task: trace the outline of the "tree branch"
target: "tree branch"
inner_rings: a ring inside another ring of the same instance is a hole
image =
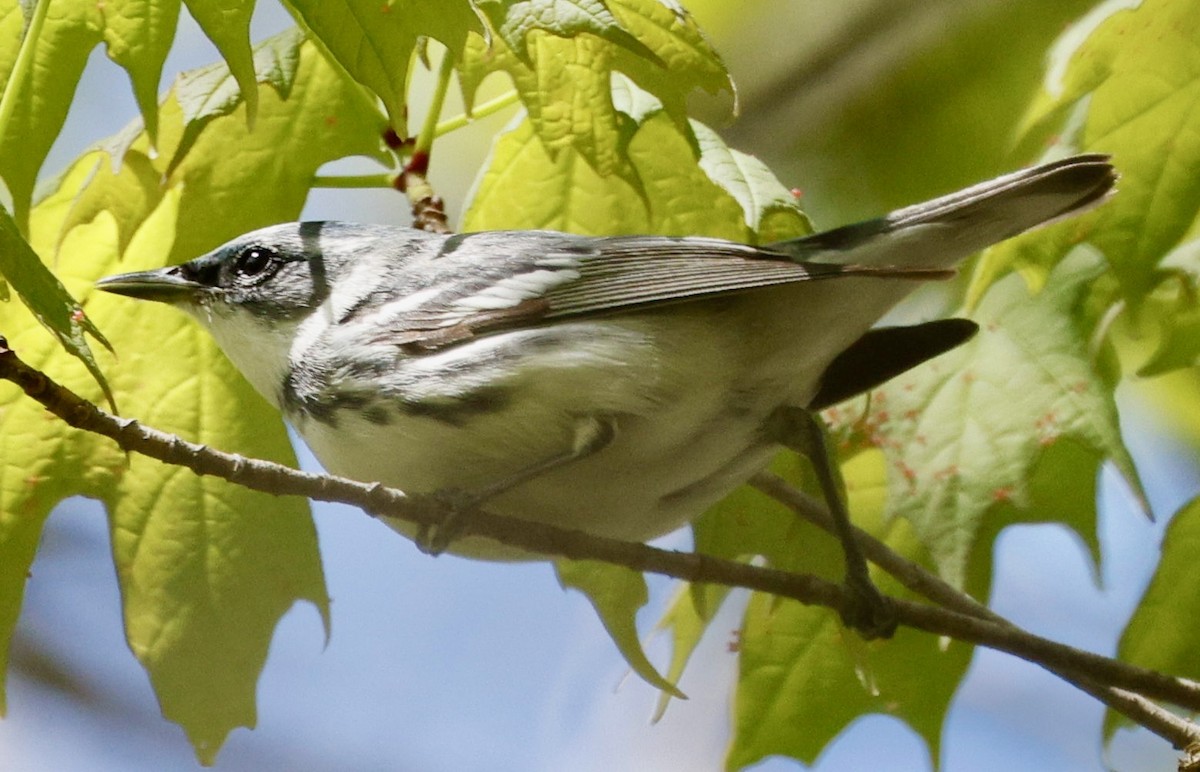
[[[1200,726],[1165,710],[1138,694],[1101,683],[1086,671],[1052,666],[1045,662],[1034,662],[1094,697],[1131,720],[1172,743],[1175,748],[1181,749],[1200,741]],[[1024,632],[1021,628],[995,613],[972,597],[894,551],[884,543],[865,531],[855,528],[855,537],[868,559],[885,570],[909,589],[949,609],[971,616],[1006,626],[1015,631]],[[829,533],[835,535],[833,519],[824,505],[813,497],[796,489],[777,476],[765,472],[754,475],[749,484],[788,507],[800,516]]]
[[[449,513],[447,505],[434,496],[406,493],[380,485],[297,471],[279,464],[223,453],[104,412],[21,361],[0,336],[0,379],[9,380],[69,425],[111,438],[123,449],[276,495],[300,495],[316,500],[351,504],[379,517],[392,517],[422,525],[439,525]],[[709,583],[751,589],[838,610],[847,602],[841,586],[815,577],[720,559],[701,554],[664,550],[486,512],[475,512],[462,523],[464,535],[478,535],[546,556],[600,560],[696,583]],[[1014,654],[1056,672],[1086,674],[1088,679],[1115,687],[1200,712],[1200,683],[1137,667],[1036,636],[1007,623],[972,601],[968,612],[895,599],[900,624]],[[902,571],[916,585],[965,609],[967,605],[936,587],[940,580]],[[869,556],[894,563],[868,539],[862,540]],[[1163,735],[1179,746],[1179,740],[1198,737],[1193,731],[1176,740],[1177,726]],[[1138,721],[1157,732],[1151,721]],[[768,485],[760,476],[755,485]]]

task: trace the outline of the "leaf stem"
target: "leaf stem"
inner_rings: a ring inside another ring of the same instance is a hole
[[[33,13],[21,42],[17,57],[0,99],[0,142],[4,139],[10,122],[16,110],[19,90],[30,76],[37,47],[48,11],[50,0],[37,0]],[[27,232],[28,205],[14,200],[14,217],[22,234]]]
[[[394,175],[383,173],[377,174],[355,175],[318,175],[314,176],[311,187],[330,188],[391,188],[393,183]]]
[[[435,136],[441,136],[461,128],[473,121],[487,117],[519,101],[519,92],[512,90],[477,105],[469,114],[465,112],[459,115],[438,123],[434,131]]]
[[[428,179],[428,173],[432,145],[437,133],[436,129],[454,67],[454,57],[450,49],[445,49],[429,107],[420,132],[415,140],[408,160],[403,169],[393,182],[394,187],[404,192],[410,203],[413,215],[413,227],[437,233],[450,233],[444,202],[435,192]]]
[[[441,61],[437,78],[427,114],[414,146],[414,155],[423,154],[427,157],[430,152],[434,139],[437,135],[438,122],[454,69],[454,57],[448,48],[444,53]]]

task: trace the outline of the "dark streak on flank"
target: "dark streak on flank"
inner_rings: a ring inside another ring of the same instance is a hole
[[[496,386],[481,387],[457,396],[423,400],[415,399],[410,400],[369,393],[364,390],[345,391],[326,388],[310,388],[302,368],[293,368],[280,384],[280,401],[289,415],[307,417],[336,428],[346,412],[355,413],[363,420],[376,425],[388,425],[399,415],[427,418],[454,426],[463,426],[472,418],[500,410],[510,402],[511,395],[508,389]]]
[[[511,395],[508,389],[496,386],[483,387],[454,398],[430,400],[398,402],[398,406],[405,414],[417,417],[425,417],[454,426],[463,426],[472,418],[500,410],[510,402]]]

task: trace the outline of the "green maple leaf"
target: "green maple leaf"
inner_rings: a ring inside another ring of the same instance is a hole
[[[929,744],[935,757],[945,713],[970,660],[972,646],[954,643],[948,647],[917,631],[901,630],[892,640],[864,644],[843,627],[833,611],[755,592],[747,607],[735,643],[739,656],[739,673],[734,700],[735,726],[726,764],[730,768],[744,768],[772,755],[785,754],[811,764],[826,745],[862,714],[878,711],[906,721]],[[770,566],[841,581],[844,559],[839,545],[832,536],[801,520],[794,513],[755,490],[742,488],[705,514],[695,525],[697,551],[743,561],[760,555]],[[843,460],[849,504],[859,525],[905,558],[932,569],[932,558],[906,522],[884,517],[887,489],[885,460],[879,449],[860,450]],[[675,680],[727,594],[725,588],[694,587],[690,593],[680,595],[662,622],[672,636],[674,656],[668,676]],[[791,453],[782,453],[771,469],[797,486],[810,482],[807,465]],[[873,578],[887,593],[910,598],[910,593],[880,571]],[[986,593],[987,572],[978,572],[970,582],[972,591]]]
[[[624,177],[602,175],[580,151],[550,152],[540,139],[531,118],[520,116],[498,137],[479,177],[463,218],[463,231],[520,228],[546,228],[586,234],[627,233],[660,233],[666,235],[704,235],[754,243],[809,233],[810,225],[785,187],[756,159],[725,146],[713,131],[695,121],[680,129],[656,98],[620,78],[614,86],[615,101],[630,127],[624,157],[640,183],[640,188]]]
[[[1002,505],[1042,509],[1032,485],[1036,468],[1049,457],[1072,465],[1057,472],[1067,479],[1088,479],[1104,461],[1111,460],[1141,497],[1139,479],[1120,435],[1114,398],[1088,355],[1088,338],[1075,321],[1085,289],[1102,271],[1101,261],[1085,249],[1057,268],[1043,292],[1031,296],[1020,278],[1012,275],[993,286],[970,316],[981,325],[977,337],[929,364],[897,378],[872,394],[869,408],[840,407],[835,414],[844,420],[859,416],[866,440],[879,445],[889,461],[889,514],[910,520],[948,582],[961,586],[985,516]],[[1042,510],[1041,517],[1066,520],[1090,543],[1094,543],[1095,496],[1076,496],[1077,504],[1064,511]],[[1086,453],[1048,453],[1064,442],[1086,449]]]
[[[285,100],[274,82],[258,86],[258,117],[253,132],[247,126],[244,101],[211,100],[211,112],[192,110],[190,122],[174,91],[160,105],[159,155],[152,155],[144,131],[129,141],[126,162],[116,170],[104,151],[87,152],[58,180],[55,190],[32,210],[31,241],[39,254],[56,258],[58,276],[82,300],[88,316],[113,336],[122,356],[104,367],[122,410],[160,428],[227,451],[295,464],[283,423],[241,377],[200,327],[171,309],[92,292],[92,282],[105,274],[163,265],[171,256],[190,257],[250,228],[297,217],[315,171],[327,161],[353,154],[378,155],[381,116],[346,78],[298,36],[286,35],[275,44],[293,47],[295,66]],[[183,726],[202,760],[210,762],[232,728],[255,724],[254,687],[277,621],[299,599],[314,603],[325,617],[328,611],[313,526],[304,500],[275,498],[137,456],[127,457],[108,441],[47,420],[41,408],[6,383],[0,389],[0,641],[5,654],[45,515],[63,497],[81,494],[101,499],[108,508],[129,644],[148,671],[165,715]],[[97,387],[18,308],[0,306],[0,323],[15,350],[71,389],[94,399]],[[182,153],[176,152],[196,121],[201,124]]]
[[[246,119],[252,123],[257,111],[258,90],[255,83],[262,76],[256,76],[256,64],[249,37],[251,20],[255,3],[244,0],[185,0],[188,11],[221,54],[246,103]]]
[[[12,194],[15,219],[24,227],[38,173],[65,120],[80,77],[92,50],[103,41],[110,58],[126,70],[152,139],[157,133],[157,92],[163,64],[173,42],[180,1],[119,0],[102,4],[85,0],[58,0],[40,12],[46,14],[38,32],[29,66],[20,71],[16,66],[26,30],[19,0],[0,0],[0,87],[13,107],[6,124],[0,128],[0,174]],[[12,79],[15,72],[21,79],[16,83]]]
[[[1021,237],[990,252],[980,278],[984,284],[1011,267],[1019,268],[1036,287],[1070,245],[1086,239],[1104,254],[1127,300],[1137,306],[1161,279],[1160,264],[1164,257],[1184,240],[1200,213],[1200,179],[1190,171],[1200,164],[1200,52],[1195,43],[1200,34],[1200,6],[1187,0],[1146,0],[1135,8],[1109,2],[1067,31],[1055,49],[1043,90],[1031,106],[1025,125],[1040,132],[1055,129],[1064,148],[1110,153],[1121,176],[1117,194],[1099,213],[1055,226],[1049,233]]]
[[[613,102],[614,74],[622,73],[653,95],[682,127],[686,124],[685,98],[698,87],[714,92],[733,87],[716,53],[684,10],[656,0],[629,0],[554,2],[491,2],[479,4],[498,29],[498,37],[489,42],[475,35],[470,39],[458,72],[468,110],[481,83],[491,72],[506,71],[516,86],[536,133],[552,156],[571,148],[603,176],[615,174],[632,175],[625,157],[626,132]]]
[[[1154,575],[1134,614],[1122,634],[1117,652],[1121,661],[1181,677],[1194,679],[1200,676],[1200,635],[1194,622],[1200,612],[1200,576],[1195,569],[1196,554],[1200,547],[1200,499],[1194,499],[1182,507],[1174,516],[1163,537],[1162,555]],[[1130,725],[1129,720],[1109,709],[1105,719],[1105,735],[1110,738],[1117,727]]]
[[[436,3],[425,0],[342,0],[338,2],[322,2],[318,0],[288,0],[287,5],[291,7],[309,31],[334,60],[352,77],[381,99],[388,113],[392,125],[402,136],[405,132],[410,65],[421,38],[430,37],[444,44],[450,56],[457,58],[463,48],[469,31],[483,31],[472,4],[466,0],[440,0]]]

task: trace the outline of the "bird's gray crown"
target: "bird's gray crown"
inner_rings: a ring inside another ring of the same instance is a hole
[[[248,233],[203,256],[178,266],[182,278],[213,290],[213,300],[226,302],[258,317],[287,318],[306,313],[324,302],[342,275],[358,262],[368,260],[378,262],[382,270],[387,265],[401,263],[412,247],[434,235],[410,229],[389,226],[328,221],[312,221],[279,224]]]

